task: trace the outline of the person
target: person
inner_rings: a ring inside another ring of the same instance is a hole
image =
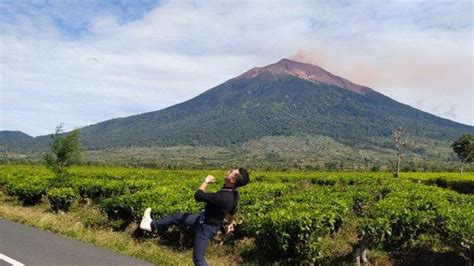
[[[151,208],[146,209],[140,224],[140,229],[151,232],[159,228],[166,228],[171,225],[191,226],[194,230],[193,247],[193,261],[195,265],[207,265],[205,258],[205,254],[210,241],[223,226],[224,220],[227,215],[227,222],[225,226],[225,230],[226,234],[232,234],[234,227],[233,223],[237,209],[239,194],[236,189],[245,185],[249,182],[249,176],[248,171],[244,168],[230,169],[224,179],[224,185],[218,192],[212,193],[207,193],[206,190],[208,184],[215,182],[215,177],[211,175],[207,176],[194,195],[196,201],[206,203],[204,208],[199,214],[189,213],[178,213],[167,216],[159,220],[153,220],[151,217]]]

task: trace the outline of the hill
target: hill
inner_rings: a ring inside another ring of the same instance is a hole
[[[4,131],[0,131],[0,143],[8,143],[18,141],[32,140],[34,138],[23,132],[19,131],[15,131],[3,130]]]
[[[240,145],[252,140],[267,136],[314,135],[328,136],[346,145],[380,145],[377,139],[389,137],[395,128],[402,126],[408,129],[411,137],[444,141],[451,140],[466,132],[474,133],[474,127],[465,125],[435,116],[398,102],[370,88],[355,84],[341,77],[334,75],[319,67],[282,58],[279,62],[264,67],[254,68],[211,89],[185,102],[161,110],[128,117],[109,120],[82,128],[82,142],[87,149],[100,149],[121,147],[173,146],[180,145],[203,146],[226,146],[236,144]],[[42,136],[31,140],[21,141],[10,147],[44,149],[49,141],[49,136]]]

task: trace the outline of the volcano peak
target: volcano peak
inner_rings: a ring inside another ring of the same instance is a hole
[[[294,76],[298,78],[317,83],[323,83],[340,87],[356,93],[364,95],[372,90],[367,87],[355,84],[350,81],[331,73],[318,66],[306,63],[291,60],[286,58],[283,58],[276,63],[261,67],[256,67],[251,69],[239,76],[239,78],[253,78],[265,72],[271,73],[275,75],[280,75],[284,74]]]

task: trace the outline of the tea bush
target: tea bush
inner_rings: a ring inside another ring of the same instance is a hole
[[[9,180],[6,185],[6,191],[8,195],[16,197],[19,200],[26,205],[33,205],[38,203],[42,198],[42,196],[46,194],[48,187],[48,182],[44,179],[35,178],[37,179],[26,180],[18,179]]]
[[[48,191],[47,196],[51,206],[52,211],[68,211],[69,208],[74,201],[77,197],[78,196],[76,192],[73,188],[65,187],[63,188],[54,188]]]

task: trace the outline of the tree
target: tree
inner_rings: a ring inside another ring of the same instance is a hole
[[[400,178],[400,166],[401,160],[403,157],[403,153],[410,145],[408,139],[408,134],[405,128],[401,127],[400,127],[395,130],[393,134],[395,143],[395,145],[397,152],[397,159],[396,172],[395,176]]]
[[[463,174],[463,170],[464,166],[465,163],[469,163],[473,161],[474,153],[474,142],[472,138],[471,134],[463,134],[458,140],[454,141],[452,145],[450,146],[453,150],[454,152],[461,161],[461,175]]]
[[[56,129],[55,133],[51,135],[52,141],[50,145],[50,150],[46,153],[45,158],[46,163],[47,167],[53,170],[58,176],[64,174],[69,166],[79,163],[82,155],[82,150],[79,139],[80,135],[80,131],[77,129],[72,131],[67,134],[63,134],[63,128],[61,123]]]

